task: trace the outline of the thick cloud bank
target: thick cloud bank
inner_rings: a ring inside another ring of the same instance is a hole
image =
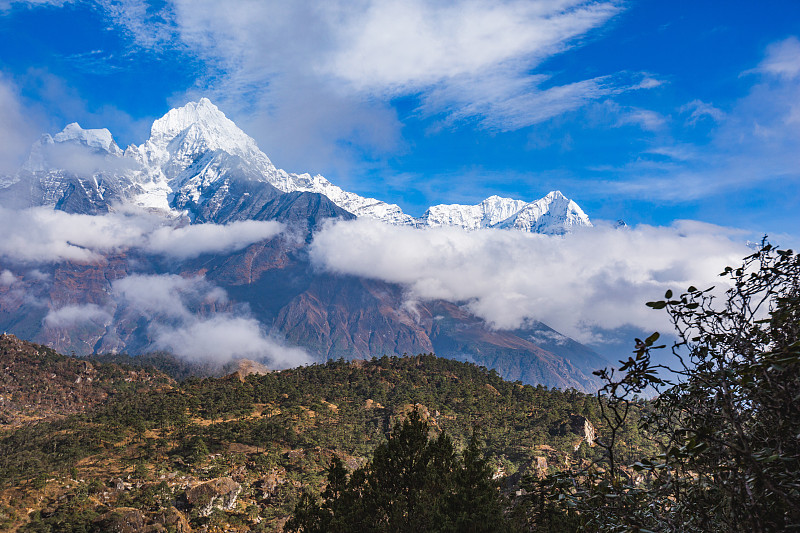
[[[0,225],[3,229],[3,237],[0,241],[0,255],[14,260],[28,262],[54,262],[66,260],[83,262],[101,260],[104,253],[134,248],[176,259],[186,259],[208,253],[233,252],[256,242],[274,237],[285,229],[281,223],[273,221],[239,221],[224,225],[208,224],[178,227],[161,217],[139,213],[116,213],[103,216],[71,214],[43,207],[16,211],[0,208]]]
[[[355,221],[333,223],[318,233],[312,244],[311,257],[317,267],[330,271],[380,279],[407,286],[409,299],[445,299],[466,302],[470,310],[501,330],[521,327],[529,319],[539,320],[572,337],[587,342],[597,339],[594,335],[598,328],[605,330],[631,325],[647,330],[668,329],[663,312],[655,312],[643,305],[647,301],[660,298],[667,289],[682,290],[693,284],[699,287],[721,284],[722,280],[716,275],[727,265],[737,265],[749,251],[733,230],[685,220],[669,227],[640,226],[636,228],[597,227],[562,237],[556,237],[505,230],[484,230],[469,232],[452,228],[415,229],[391,226],[360,218]]]
[[[283,345],[280,341],[267,335],[258,321],[248,316],[246,310],[231,305],[224,290],[211,284],[201,277],[188,278],[175,275],[132,275],[114,282],[112,293],[116,305],[146,318],[150,335],[153,339],[153,348],[165,350],[187,359],[219,362],[223,363],[235,358],[249,358],[263,361],[267,360],[272,368],[283,368],[311,363],[312,359],[303,349]]]
[[[160,227],[148,235],[145,248],[152,252],[181,259],[185,259],[198,256],[205,253],[215,253],[230,252],[244,248],[252,243],[271,238],[281,232],[283,227],[281,223],[273,221],[262,221],[247,220],[233,222],[227,225],[209,224],[191,225],[178,228],[166,227]]]
[[[87,323],[93,323],[105,325],[109,324],[112,319],[111,314],[106,310],[95,304],[88,304],[84,305],[70,305],[49,311],[43,320],[48,327],[68,328]]]

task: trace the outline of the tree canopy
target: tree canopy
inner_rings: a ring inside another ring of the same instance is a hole
[[[731,286],[720,303],[712,289],[700,290],[693,286],[677,296],[668,290],[663,300],[647,303],[648,307],[668,312],[678,337],[672,348],[679,364],[670,369],[678,378],[668,382],[659,371],[666,368],[650,361],[659,334],[637,341],[633,356],[622,361],[617,373],[607,370],[600,372],[607,385],[601,390],[603,417],[609,429],[599,443],[607,450],[603,460],[587,470],[567,472],[551,477],[539,490],[549,498],[549,512],[559,511],[565,516],[578,517],[582,530],[613,531],[678,531],[749,532],[800,530],[800,258],[790,250],[778,250],[766,243],[737,268],[728,267],[721,274]],[[631,397],[650,387],[660,390],[650,412],[642,417],[642,428],[662,447],[659,455],[627,465],[619,464],[613,430],[626,418]]]
[[[295,516],[287,525],[287,530],[306,533],[385,532],[499,532],[509,527],[504,516],[500,492],[492,477],[492,470],[484,459],[476,432],[462,454],[457,454],[450,438],[444,432],[432,438],[428,423],[421,418],[419,411],[415,408],[405,420],[396,424],[385,443],[377,447],[370,463],[348,475],[340,460],[334,459],[329,470],[327,487],[319,499],[306,492],[295,509]]]

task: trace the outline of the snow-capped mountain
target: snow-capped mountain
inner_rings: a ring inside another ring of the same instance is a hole
[[[469,230],[484,228],[508,228],[531,232],[547,234],[563,234],[575,227],[591,227],[592,225],[588,217],[575,202],[568,199],[559,191],[553,191],[544,197],[531,203],[493,195],[477,205],[462,205],[456,204],[431,206],[418,221],[418,226],[459,226]]]
[[[525,205],[515,214],[495,226],[501,228],[511,228],[534,233],[562,234],[568,232],[571,228],[583,226],[588,227],[592,226],[588,217],[575,202],[567,198],[559,191],[552,191],[543,198]]]
[[[419,225],[435,227],[440,226],[460,226],[466,229],[476,229],[492,227],[513,215],[525,206],[527,202],[496,196],[491,196],[477,205],[443,204],[430,207],[418,221]]]
[[[433,205],[419,219],[405,213],[399,206],[343,190],[320,175],[295,174],[276,168],[254,141],[205,97],[170,111],[153,123],[149,137],[143,144],[120,150],[107,129],[84,129],[74,122],[54,136],[46,135],[33,146],[28,161],[17,175],[0,183],[0,202],[12,206],[45,205],[87,213],[106,212],[119,202],[156,210],[185,212],[192,218],[202,222],[215,220],[215,214],[223,210],[229,215],[233,205],[249,213],[257,213],[262,206],[282,193],[314,193],[324,195],[338,207],[359,217],[373,218],[392,224],[419,227],[455,226],[470,230],[494,227],[560,235],[577,226],[591,226],[591,222],[577,204],[556,191],[534,202],[492,196],[476,205]],[[251,197],[244,201],[228,198],[237,192]]]
[[[94,214],[107,212],[111,204],[125,201],[124,194],[129,185],[127,175],[133,162],[126,159],[107,129],[83,129],[75,122],[54,136],[44,134],[32,147],[27,160],[16,174],[0,180],[0,206],[19,208],[34,206],[52,206],[58,209],[77,213]]]
[[[155,348],[165,326],[146,312],[138,312],[115,291],[115,282],[134,276],[194,280],[226,296],[186,312],[206,318],[240,313],[262,325],[266,332],[304,349],[318,361],[343,357],[367,358],[374,355],[435,352],[441,356],[469,360],[495,369],[508,379],[593,391],[599,384],[590,372],[606,364],[600,356],[572,341],[549,342],[556,333],[543,326],[524,330],[498,331],[457,303],[440,300],[419,302],[410,309],[405,286],[368,278],[344,276],[317,268],[308,250],[316,229],[330,219],[349,220],[359,216],[411,227],[512,228],[558,234],[577,226],[592,225],[579,207],[556,191],[533,203],[493,196],[476,205],[436,205],[418,219],[403,212],[399,206],[343,190],[323,177],[278,170],[255,143],[206,98],[171,111],[153,123],[149,139],[122,152],[107,129],[84,129],[74,122],[57,135],[44,135],[33,147],[25,166],[9,179],[0,178],[0,205],[15,207],[48,206],[68,212],[95,215],[134,205],[180,219],[175,223],[226,223],[244,220],[276,220],[294,228],[240,250],[209,253],[197,258],[165,260],[161,254],[129,249],[113,250],[95,262],[56,261],[38,265],[36,270],[12,258],[1,267],[14,277],[13,286],[0,283],[0,329],[68,351],[87,353],[114,351],[142,354]],[[47,321],[63,309],[103,315],[102,320]]]

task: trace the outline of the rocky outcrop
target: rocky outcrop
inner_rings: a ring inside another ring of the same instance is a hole
[[[120,507],[103,515],[96,521],[101,530],[110,533],[137,533],[144,532],[146,528],[146,516],[139,510],[134,508]]]
[[[589,420],[582,416],[578,415],[573,415],[571,418],[571,426],[572,432],[580,436],[582,440],[576,445],[575,450],[579,448],[580,444],[585,441],[590,446],[594,446],[596,438],[596,430]]]
[[[235,506],[237,498],[242,489],[241,485],[229,477],[224,477],[209,481],[191,488],[186,493],[187,501],[191,507],[197,510],[199,515],[204,517],[209,516],[215,508],[223,510],[232,510]]]
[[[192,529],[186,517],[179,510],[174,507],[170,507],[156,516],[155,519],[156,522],[165,526],[166,530],[177,533],[191,533]]]
[[[537,477],[541,479],[547,476],[548,471],[548,467],[547,458],[543,456],[539,456],[541,457],[536,457],[535,462],[535,469]]]
[[[246,359],[241,359],[236,364],[236,369],[233,374],[242,382],[244,382],[246,377],[251,374],[256,375],[264,375],[270,373],[271,371],[268,367],[261,363]]]

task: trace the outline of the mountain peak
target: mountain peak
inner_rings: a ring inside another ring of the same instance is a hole
[[[189,102],[184,106],[172,109],[154,122],[151,128],[151,135],[150,140],[154,142],[163,141],[169,142],[179,134],[194,125],[199,125],[206,129],[215,130],[221,133],[235,133],[239,136],[246,136],[224,113],[207,98],[202,98],[197,102]]]
[[[549,201],[562,200],[567,200],[567,198],[560,192],[562,191],[555,190],[550,192],[542,199]]]
[[[190,102],[183,106],[171,110],[152,124],[150,138],[140,147],[135,150],[144,162],[161,166],[168,179],[176,177],[187,168],[202,158],[221,152],[238,157],[256,166],[262,174],[267,175],[274,173],[275,169],[267,157],[259,149],[254,139],[247,135],[216,106],[208,98],[202,98],[196,102]],[[181,178],[181,183],[187,180]]]
[[[100,149],[115,154],[121,154],[121,150],[114,141],[111,133],[107,128],[97,129],[83,129],[76,121],[69,124],[60,132],[53,137],[53,141],[58,142],[67,142],[74,141],[92,148]]]
[[[497,226],[503,228],[511,228],[529,232],[559,235],[570,232],[573,227],[592,227],[590,220],[577,203],[567,198],[559,191],[552,191],[542,198],[526,205],[515,214]]]

